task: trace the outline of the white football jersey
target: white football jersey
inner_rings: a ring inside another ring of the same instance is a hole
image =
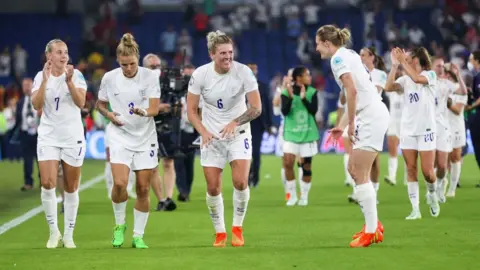
[[[374,68],[370,73],[371,80],[375,86],[382,88],[380,89],[385,89],[385,87],[387,80],[387,73],[381,70]],[[381,94],[383,90],[379,92]]]
[[[447,117],[450,125],[451,131],[452,133],[465,130],[464,112],[464,108],[463,107],[459,115],[457,115],[452,112],[448,109]],[[450,97],[451,97],[452,101],[452,105],[461,103],[459,104],[467,105],[468,97],[467,95],[452,94]]]
[[[109,139],[110,145],[119,144],[132,151],[146,151],[151,148],[151,144],[157,142],[157,135],[153,117],[143,117],[129,112],[135,107],[149,109],[149,98],[160,98],[160,87],[158,73],[143,67],[138,67],[138,71],[134,78],[126,78],[120,68],[115,69],[106,73],[102,79],[98,95],[98,99],[102,101],[109,102],[112,111],[121,114],[116,118],[123,123],[123,126],[112,125],[109,131]]]
[[[68,148],[77,146],[85,141],[84,130],[81,115],[81,110],[74,102],[66,82],[66,73],[56,77],[51,74],[46,85],[45,98],[38,130],[38,143],[43,145]],[[82,73],[75,69],[72,78],[73,83],[76,88],[87,90],[87,85],[84,77]],[[36,92],[40,87],[43,80],[43,72],[39,71],[34,79],[32,93]]]
[[[225,74],[219,74],[215,71],[213,62],[202,66],[195,70],[190,80],[188,91],[193,94],[200,95],[203,100],[202,115],[202,122],[206,129],[215,136],[220,137],[220,131],[228,124],[241,115],[247,110],[246,99],[246,93],[254,91],[258,91],[258,84],[256,78],[250,68],[238,62],[233,61],[230,71]],[[247,123],[236,128],[250,132],[250,124]]]
[[[435,97],[436,113],[437,129],[441,127],[444,128],[449,128],[449,122],[447,118],[447,101],[448,97],[454,93],[458,87],[451,81],[444,78],[439,78],[437,82],[437,88],[435,93],[436,95]]]
[[[337,51],[331,58],[331,66],[333,74],[340,88],[344,88],[340,79],[341,75],[349,72],[351,75],[357,91],[357,97],[356,110],[359,111],[368,105],[377,101],[381,101],[381,97],[378,93],[377,89],[374,84],[370,79],[370,75],[365,66],[362,62],[360,56],[355,51],[341,47]],[[344,93],[347,97],[347,92]]]
[[[400,122],[401,120],[404,103],[404,95],[403,93],[395,92],[388,92],[387,94],[389,98],[390,104],[390,113],[392,121]]]
[[[396,82],[402,86],[404,93],[404,104],[401,121],[401,136],[418,136],[427,134],[436,131],[435,100],[435,93],[437,86],[437,77],[434,71],[422,71],[420,75],[426,77],[429,83],[425,85],[415,83],[410,77],[405,75],[397,79]]]

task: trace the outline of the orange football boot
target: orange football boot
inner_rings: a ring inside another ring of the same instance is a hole
[[[367,247],[375,243],[377,244],[383,242],[383,234],[377,227],[377,231],[374,233],[365,233],[361,234],[361,236],[355,239],[350,243],[350,247],[353,248]]]
[[[285,196],[285,201],[288,201],[290,199],[291,195],[290,193],[286,193]]]
[[[238,227],[233,226],[235,227],[232,227],[232,243],[231,241],[232,246],[237,247],[244,246],[244,242],[243,233],[242,227],[238,226]]]
[[[365,229],[366,225],[364,225],[361,231],[358,232],[353,235],[352,239],[356,239],[361,236],[361,235],[365,233]],[[384,231],[384,228],[382,223],[378,220],[377,226],[377,230],[379,230],[383,235]]]
[[[215,243],[214,241],[213,246],[215,247],[225,247],[226,245],[227,240],[227,236],[226,232],[221,232],[223,233],[216,233]]]

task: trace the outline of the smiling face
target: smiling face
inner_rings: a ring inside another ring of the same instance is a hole
[[[440,58],[437,58],[433,63],[433,68],[436,73],[438,77],[441,77],[445,75],[444,69],[445,65],[444,60]]]
[[[225,44],[220,44],[215,47],[214,51],[211,51],[210,54],[211,59],[214,61],[216,67],[220,69],[220,70],[224,72],[228,72],[229,71],[232,64],[234,55],[233,52],[233,46],[230,42]]]
[[[47,60],[50,60],[54,69],[57,70],[64,71],[68,63],[69,59],[68,50],[67,45],[63,42],[55,42],[50,45],[50,49],[47,53]]]
[[[125,77],[130,78],[134,77],[137,72],[138,68],[138,57],[135,55],[127,55],[129,56],[123,55],[118,55],[117,57],[117,61],[120,66]]]
[[[360,52],[360,56],[363,64],[368,66],[372,66],[374,65],[374,61],[375,57],[374,56],[367,48],[363,48]]]
[[[329,41],[322,41],[318,35],[316,37],[316,51],[320,53],[322,59],[326,59],[330,58],[333,54],[331,54],[329,48],[331,44]]]

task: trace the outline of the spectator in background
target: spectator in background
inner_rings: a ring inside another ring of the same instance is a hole
[[[21,191],[27,191],[33,189],[33,167],[34,159],[37,160],[37,131],[39,120],[39,113],[33,108],[31,98],[33,83],[32,79],[26,77],[22,82],[22,87],[24,95],[17,104],[16,113],[16,121],[14,129],[17,134],[22,147],[22,151],[24,171],[24,184],[21,188]],[[37,161],[37,168],[38,166],[38,159]]]
[[[267,131],[271,133],[273,113],[272,103],[269,97],[269,91],[267,86],[265,83],[258,81],[258,68],[256,64],[247,64],[257,78],[258,88],[261,97],[262,107],[262,112],[260,116],[253,120],[252,120],[250,124],[251,128],[252,154],[252,163],[250,167],[249,182],[249,187],[256,187],[259,182],[260,162],[261,154],[260,150],[264,132]]]
[[[198,37],[203,38],[205,37],[208,31],[208,28],[209,18],[206,14],[201,11],[200,10],[194,17],[194,23],[196,32]]]
[[[414,25],[411,29],[408,30],[409,42],[415,46],[420,46],[423,44],[425,37],[425,35],[422,29],[419,28],[418,25]]]
[[[27,68],[27,62],[28,54],[25,49],[23,49],[21,45],[17,44],[13,53],[15,75],[17,79],[19,79],[23,77],[26,72]]]
[[[305,15],[305,23],[308,28],[309,29],[313,29],[318,26],[318,13],[321,7],[316,4],[316,1],[311,0],[304,6],[303,11]]]
[[[176,50],[177,34],[175,31],[174,27],[170,24],[167,28],[167,30],[162,33],[160,39],[162,50],[163,55],[164,54],[165,58],[167,58],[169,62],[173,60],[175,56]]]
[[[11,74],[11,57],[8,46],[7,48],[6,46],[3,51],[0,55],[0,77],[9,77]]]
[[[193,56],[192,40],[190,35],[187,29],[182,29],[180,36],[178,38],[177,42],[178,48],[182,55],[183,55],[184,51],[186,52],[186,55],[188,59],[191,59]]]
[[[188,147],[196,140],[199,136],[198,132],[196,131],[188,120],[186,106],[186,99],[184,96],[181,100],[182,104],[182,116],[180,125],[181,131],[181,145],[186,146],[185,152],[186,156],[183,158],[175,158],[174,163],[175,170],[176,176],[176,184],[178,191],[178,201],[186,202],[190,200],[189,196],[191,191],[191,187],[193,182],[194,176],[195,150]],[[186,65],[183,69],[184,75],[188,76],[192,75],[195,69],[194,65]]]
[[[266,6],[265,1],[259,1],[255,6],[256,10],[255,13],[255,17],[256,27],[260,29],[267,29],[268,23],[267,7]]]
[[[298,40],[296,53],[298,58],[300,59],[303,64],[307,64],[311,63],[311,58],[312,54],[315,50],[312,40],[308,37],[308,32],[304,31]]]

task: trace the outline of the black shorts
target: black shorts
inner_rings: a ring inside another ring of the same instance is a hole
[[[173,157],[175,150],[176,138],[175,134],[171,133],[166,133],[168,134],[157,134],[158,143],[159,147],[158,152],[158,157],[161,158],[173,158]]]

